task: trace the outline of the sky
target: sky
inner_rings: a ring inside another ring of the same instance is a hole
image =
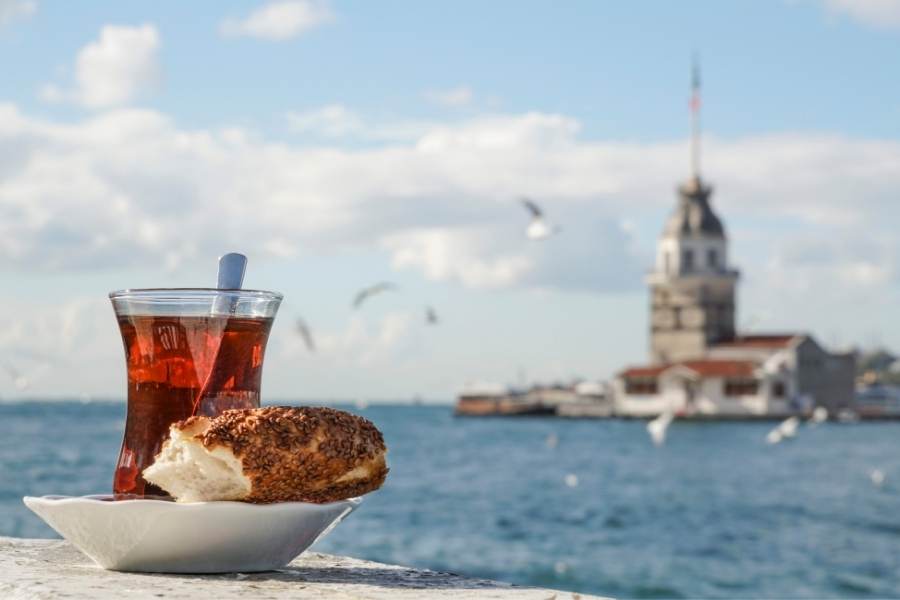
[[[900,77],[900,0],[786,0],[579,2],[218,1],[72,4],[58,0],[0,0],[0,363],[0,397],[123,398],[126,385],[122,346],[106,293],[119,288],[214,285],[217,256],[239,250],[250,258],[245,287],[285,293],[267,350],[263,398],[449,401],[466,384],[598,379],[647,359],[647,295],[644,282],[664,220],[675,205],[675,186],[689,175],[689,67],[696,52],[702,66],[703,177],[714,186],[713,205],[729,231],[732,264],[741,270],[737,319],[742,330],[810,332],[835,349],[884,345],[900,351],[900,325],[894,314],[900,295]],[[524,236],[528,218],[517,198],[534,198],[562,232],[537,244]],[[399,286],[353,311],[349,304],[357,289],[385,279]],[[310,324],[318,349],[309,353],[295,329],[299,317]],[[425,306],[434,306],[440,323],[426,324]],[[30,380],[18,390],[13,371]]]

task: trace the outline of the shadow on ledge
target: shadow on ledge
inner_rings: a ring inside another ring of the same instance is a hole
[[[419,589],[509,589],[516,586],[487,580],[471,579],[453,573],[414,569],[400,568],[320,566],[289,566],[276,571],[241,574],[203,575],[197,577],[220,580],[238,580],[246,582],[300,582],[322,584],[354,584],[396,588]]]

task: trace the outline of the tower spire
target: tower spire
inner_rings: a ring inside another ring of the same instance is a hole
[[[699,181],[700,173],[700,110],[701,106],[700,85],[701,85],[699,59],[695,52],[692,62],[692,79],[691,84],[692,92],[690,101],[691,123],[691,169],[693,178]]]

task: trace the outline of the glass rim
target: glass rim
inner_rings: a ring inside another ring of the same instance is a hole
[[[229,289],[202,287],[178,287],[174,288],[131,288],[116,290],[109,292],[108,297],[113,300],[132,297],[148,299],[161,299],[182,300],[194,298],[209,298],[222,293],[229,293],[250,298],[257,298],[275,300],[283,300],[283,294],[279,292],[260,290],[237,288]]]

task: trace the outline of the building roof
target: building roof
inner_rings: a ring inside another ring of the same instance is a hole
[[[716,347],[762,348],[786,348],[796,338],[805,334],[797,333],[779,333],[777,334],[768,334],[740,335],[728,340],[716,344]]]
[[[645,378],[656,377],[668,368],[672,366],[671,364],[659,364],[657,365],[653,365],[629,367],[620,373],[620,376],[631,378]]]
[[[709,205],[709,198],[712,192],[711,188],[703,184],[699,177],[695,176],[679,188],[679,203],[675,210],[670,216],[664,228],[663,235],[679,237],[692,236],[725,237],[725,231],[721,222]]]
[[[752,377],[758,365],[756,361],[742,360],[724,360],[704,359],[702,360],[692,360],[673,363],[631,367],[621,372],[620,376],[627,378],[646,378],[657,377],[666,371],[676,367],[681,367],[692,371],[703,377]]]

